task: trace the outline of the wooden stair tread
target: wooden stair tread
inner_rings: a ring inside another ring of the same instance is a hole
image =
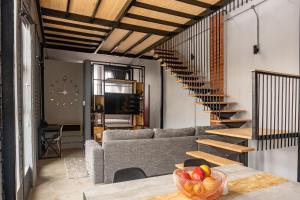
[[[168,63],[161,63],[161,65],[160,63],[161,67],[176,68],[188,69],[188,67],[182,64]]]
[[[174,52],[174,50],[164,49],[154,49],[155,53],[156,51],[167,52]]]
[[[184,163],[178,163],[180,164],[175,164],[175,166],[178,170],[179,169],[183,170],[184,168]]]
[[[208,83],[211,81],[199,80],[176,80],[177,83]]]
[[[208,86],[184,86],[181,88],[186,89],[212,89]]]
[[[252,139],[252,129],[250,128],[231,128],[229,129],[222,129],[206,130],[205,132],[210,134],[226,136],[237,138],[248,139]]]
[[[215,105],[220,104],[224,104],[222,105],[227,104],[239,104],[236,102],[196,102],[196,104],[207,105],[212,105],[217,104]]]
[[[223,149],[240,153],[244,153],[256,150],[254,148],[250,147],[243,146],[229,143],[215,140],[209,139],[200,139],[202,140],[197,140],[197,143],[202,144],[203,144],[219,148]]]
[[[202,112],[213,113],[220,113],[218,112],[223,113],[233,113],[244,112],[247,110],[205,110]]]
[[[222,119],[220,120],[210,120],[211,122],[216,123],[230,123],[243,122],[247,122],[251,120],[241,119]]]
[[[215,94],[189,94],[189,96],[196,97],[224,97],[227,95]]]
[[[211,163],[221,166],[225,165],[238,164],[242,165],[242,163],[224,158],[211,154],[205,152],[199,151],[189,151],[191,152],[186,152],[187,155],[200,159],[203,159]]]

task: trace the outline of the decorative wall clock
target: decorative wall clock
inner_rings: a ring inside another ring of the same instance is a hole
[[[50,101],[53,102],[56,106],[65,108],[71,106],[75,104],[77,104],[79,96],[79,88],[77,84],[72,80],[69,80],[67,76],[65,74],[59,81],[59,79],[54,82],[50,84]]]

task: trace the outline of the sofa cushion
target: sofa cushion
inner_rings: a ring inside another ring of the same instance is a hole
[[[115,140],[123,140],[140,139],[148,139],[153,138],[153,135],[154,133],[152,129],[142,129],[138,130],[107,130],[103,132],[103,142]]]
[[[162,138],[179,137],[194,136],[195,134],[195,129],[191,127],[189,128],[173,129],[154,129],[154,138]]]

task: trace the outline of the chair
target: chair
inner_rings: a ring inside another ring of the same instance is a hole
[[[142,169],[138,168],[124,168],[126,169],[122,169],[115,172],[113,179],[113,183],[128,181],[133,180],[147,178],[147,177],[145,173]]]
[[[209,162],[205,161],[207,160],[199,159],[187,159],[189,160],[185,160],[184,163],[184,167],[191,167],[203,165],[207,165],[210,166]]]
[[[60,159],[62,154],[61,147],[61,142],[63,129],[63,125],[61,124],[60,123],[58,133],[52,134],[51,135],[45,134],[45,136],[44,141],[45,139],[46,153],[45,153],[47,156],[50,148],[57,156],[53,156],[56,157],[60,157]],[[49,132],[47,133],[51,133],[53,132]]]

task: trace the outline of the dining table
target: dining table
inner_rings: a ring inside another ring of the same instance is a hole
[[[220,197],[220,200],[300,200],[300,183],[293,181],[271,174],[240,165],[236,164],[232,165],[221,166],[213,168],[224,172],[227,176],[228,186],[228,191]],[[83,192],[83,200],[161,200],[174,200],[185,200],[189,198],[172,198],[169,196],[174,196],[179,193],[173,180],[173,174],[165,175],[123,182],[108,184],[99,184]]]

